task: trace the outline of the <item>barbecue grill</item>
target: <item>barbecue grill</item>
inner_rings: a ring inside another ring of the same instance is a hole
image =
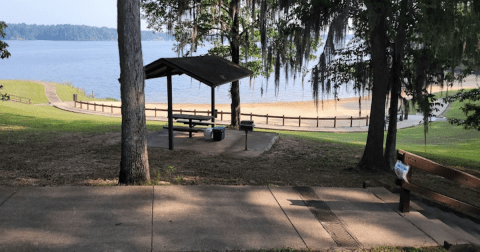
[[[247,149],[247,144],[248,132],[253,132],[255,126],[253,121],[241,121],[239,126],[239,130],[245,132],[245,152]]]

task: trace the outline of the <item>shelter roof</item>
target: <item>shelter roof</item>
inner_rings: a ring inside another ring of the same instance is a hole
[[[167,76],[167,67],[171,68],[171,75],[177,75],[185,74],[209,86],[213,87],[238,80],[249,76],[253,74],[253,72],[246,68],[238,65],[232,62],[217,56],[206,55],[206,56],[171,58],[161,58],[145,66],[144,68],[146,75],[146,79],[150,79]]]

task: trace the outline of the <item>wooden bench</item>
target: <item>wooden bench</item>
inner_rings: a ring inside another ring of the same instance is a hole
[[[449,168],[417,155],[401,150],[397,150],[397,159],[410,166],[410,168],[407,177],[408,182],[402,179],[396,179],[396,184],[401,186],[399,210],[402,212],[409,212],[410,200],[410,191],[416,192],[418,194],[449,206],[463,213],[471,215],[478,218],[480,215],[480,208],[478,207],[450,197],[441,194],[416,184],[412,183],[413,168],[422,170],[445,178],[476,190],[480,190],[480,178],[464,172],[451,168]]]
[[[192,121],[191,125],[192,124],[194,126],[198,125],[211,126],[209,125],[215,126],[215,123],[213,122],[206,122]],[[176,122],[180,123],[189,124],[190,124],[190,122],[187,120],[177,120]]]
[[[202,131],[202,129],[196,128],[192,128],[180,126],[173,126],[173,130],[175,131],[190,132],[197,132]],[[164,125],[166,126],[163,126],[163,128],[168,129],[168,125]]]

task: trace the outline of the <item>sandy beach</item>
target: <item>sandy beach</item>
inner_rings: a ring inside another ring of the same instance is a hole
[[[331,118],[336,116],[337,118],[354,117],[364,117],[370,114],[370,110],[371,96],[366,96],[361,98],[361,111],[358,97],[350,98],[343,98],[338,101],[332,100],[324,100],[322,106],[322,101],[319,101],[318,110],[313,101],[289,102],[263,103],[241,103],[241,113],[262,115],[294,117],[310,117]],[[207,111],[211,109],[211,104],[173,104],[173,110],[203,111]],[[448,91],[469,88],[476,88],[480,86],[480,77],[478,80],[473,76],[469,76],[460,86],[457,82],[453,87],[448,87]],[[155,108],[165,110],[167,109],[167,103],[147,103],[145,108],[150,109]],[[230,104],[216,104],[215,108],[220,112],[230,113]],[[443,91],[440,87],[432,87],[431,92],[447,91],[447,87],[443,87]],[[157,111],[157,117],[166,117],[167,112]],[[120,102],[101,102],[109,105],[120,106]],[[146,111],[147,116],[155,116],[155,111],[151,110]],[[223,114],[223,121],[230,121],[230,115]],[[120,113],[120,109],[114,109],[114,113]],[[255,120],[266,120],[257,118]],[[221,114],[218,115],[220,120]],[[250,119],[248,117],[242,119]]]

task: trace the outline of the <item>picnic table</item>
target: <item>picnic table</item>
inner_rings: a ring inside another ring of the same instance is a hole
[[[197,132],[200,130],[197,128],[193,128],[197,125],[213,125],[216,123],[212,122],[201,122],[203,121],[210,120],[214,118],[213,116],[203,116],[184,114],[174,114],[173,113],[172,118],[177,120],[177,122],[188,124],[189,128],[183,127],[174,127],[174,130],[181,131],[188,131],[189,133],[189,138],[193,137],[192,136],[192,132]],[[186,120],[181,120],[184,119]]]

